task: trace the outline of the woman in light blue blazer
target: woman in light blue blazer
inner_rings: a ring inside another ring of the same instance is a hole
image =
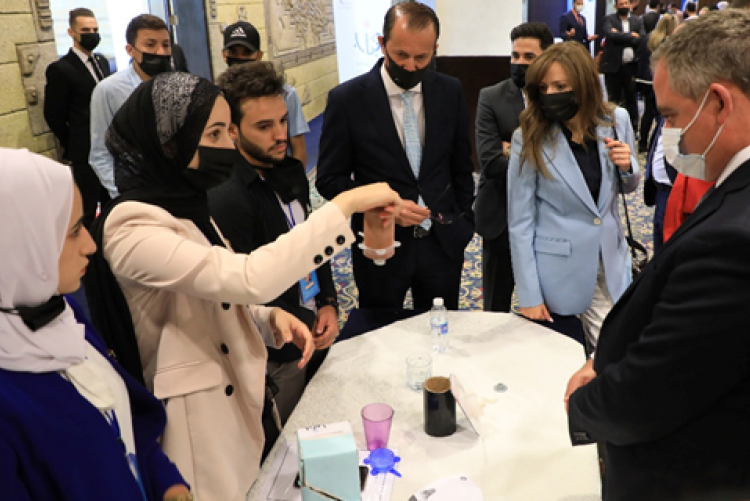
[[[550,312],[564,315],[577,315],[582,321],[589,349],[594,350],[603,319],[631,281],[631,263],[618,209],[620,185],[625,193],[636,190],[639,179],[637,160],[633,154],[634,136],[627,111],[604,102],[597,71],[590,55],[580,43],[566,42],[549,48],[528,68],[526,89],[528,106],[520,118],[521,127],[513,135],[508,175],[508,208],[511,254],[521,314],[532,320],[551,320]]]

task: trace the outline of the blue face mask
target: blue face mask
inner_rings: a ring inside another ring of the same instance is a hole
[[[710,88],[706,93],[697,112],[689,123],[684,129],[678,128],[668,128],[664,127],[662,130],[662,141],[664,156],[668,163],[672,165],[677,171],[686,176],[702,180],[706,180],[706,169],[705,158],[715,143],[721,133],[726,122],[720,127],[713,139],[703,154],[693,154],[683,153],[684,147],[682,144],[682,138],[689,128],[694,124],[704,107],[710,92]]]

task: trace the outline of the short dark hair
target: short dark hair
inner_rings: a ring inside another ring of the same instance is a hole
[[[661,2],[661,0],[650,0],[648,6],[649,4],[649,8],[654,9],[655,9],[660,6]]]
[[[439,37],[440,31],[439,20],[434,10],[427,5],[417,2],[406,2],[394,5],[387,11],[384,19],[383,32],[383,38],[385,43],[389,40],[392,29],[395,24],[398,17],[403,16],[407,18],[409,29],[416,30],[421,30],[426,28],[432,23],[436,34],[436,41]]]
[[[513,43],[516,39],[523,38],[533,38],[538,40],[542,50],[546,50],[549,47],[554,44],[554,38],[553,34],[545,22],[528,22],[519,25],[513,28],[510,34],[510,39]]]
[[[233,65],[218,77],[217,84],[222,89],[231,109],[232,122],[239,125],[243,117],[241,107],[244,100],[278,95],[282,95],[284,91],[285,78],[282,72],[277,71],[272,63],[263,61],[253,61],[245,63]]]
[[[127,43],[134,46],[137,38],[138,32],[143,29],[156,30],[168,30],[166,23],[159,17],[149,14],[142,14],[137,16],[131,20],[126,29],[126,39]]]
[[[76,23],[77,17],[90,17],[95,18],[94,12],[87,8],[76,8],[69,11],[69,26],[72,28]]]
[[[697,8],[695,2],[687,2],[685,6],[685,11],[688,12],[695,12]]]

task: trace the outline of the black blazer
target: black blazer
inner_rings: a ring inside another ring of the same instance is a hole
[[[644,28],[645,33],[649,34],[654,30],[660,18],[660,14],[656,11],[652,11],[641,16],[643,22]]]
[[[63,158],[75,164],[88,163],[90,140],[89,112],[91,95],[96,83],[88,68],[74,52],[71,48],[67,54],[47,67],[44,103],[44,117],[51,130],[59,140],[63,150]],[[93,55],[104,77],[110,75],[110,68],[107,59],[98,53]]]
[[[582,43],[588,48],[590,44],[588,40],[588,32],[585,17],[579,14],[582,24],[579,24],[575,16],[572,11],[568,11],[560,17],[559,26],[559,36],[564,41],[574,40]],[[571,28],[575,28],[575,35],[572,37],[568,37],[567,33]]]
[[[606,441],[605,501],[629,500],[715,500],[750,499],[750,338],[748,334],[747,307],[750,302],[750,187],[750,162],[746,162],[709,195],[666,243],[618,301],[603,324],[593,365],[598,377],[572,394],[569,403],[569,428],[573,442]]]
[[[280,236],[290,231],[286,218],[273,189],[261,179],[253,167],[242,157],[236,163],[230,180],[208,191],[209,204],[211,216],[235,252],[248,254],[260,247],[274,241]],[[312,330],[315,318],[312,311],[300,305],[300,284],[296,283],[267,305],[280,307],[302,321]],[[337,295],[332,275],[331,262],[326,262],[316,270],[320,291],[316,296],[316,300],[322,301],[329,298],[336,299]],[[269,348],[269,358],[283,363],[301,358],[301,351],[294,345],[290,343],[279,349]],[[310,210],[309,185],[300,201],[307,215]],[[296,163],[304,173],[304,167],[298,160],[288,157],[286,161]]]
[[[476,221],[476,230],[483,238],[492,239],[500,235],[507,227],[507,179],[508,159],[503,155],[502,142],[511,142],[513,132],[519,127],[519,117],[524,108],[522,91],[509,78],[497,84],[481,89],[478,100],[476,119],[476,147],[481,169],[480,182],[474,209]]]
[[[630,30],[626,33],[623,32],[623,26],[621,18],[615,13],[605,17],[601,34],[601,36],[606,37],[600,67],[601,73],[616,73],[620,70],[622,63],[623,50],[627,47],[633,48],[636,61],[638,56],[637,50],[641,40],[645,35],[643,28],[643,21],[637,16],[630,16],[629,20],[630,24]],[[632,36],[634,32],[639,34],[639,37]]]
[[[470,156],[469,116],[460,81],[456,78],[432,71],[427,72],[422,83],[425,115],[425,141],[419,178],[415,178],[397,131],[381,74],[382,58],[370,72],[343,83],[330,91],[322,129],[316,187],[321,195],[329,199],[352,187],[385,181],[405,199],[416,201],[421,194],[427,206],[434,212],[465,215],[449,225],[434,224],[431,229],[450,258],[463,260],[464,249],[474,234],[474,220],[472,208],[474,185],[472,174],[473,166]],[[404,247],[413,240],[413,227],[404,228],[396,225],[396,238]],[[352,216],[352,226],[355,234],[362,229],[362,214]],[[398,259],[404,252],[397,252],[393,259]]]

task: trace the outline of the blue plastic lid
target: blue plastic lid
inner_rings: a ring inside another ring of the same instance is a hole
[[[403,476],[394,468],[395,464],[401,460],[401,458],[395,455],[392,450],[385,448],[379,448],[370,452],[369,456],[362,461],[371,467],[371,474],[374,476],[383,473],[391,473],[399,477]]]

